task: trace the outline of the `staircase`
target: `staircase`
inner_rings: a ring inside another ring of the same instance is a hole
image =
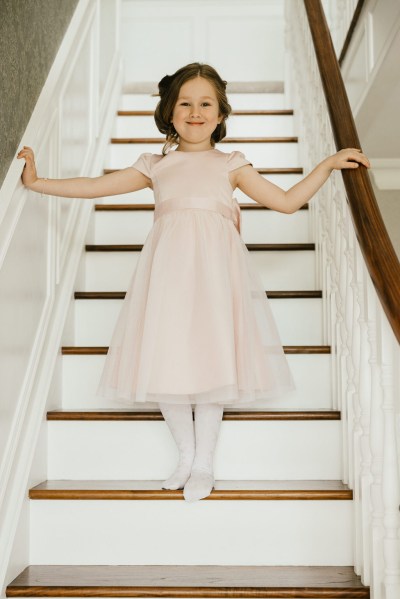
[[[242,213],[242,235],[268,295],[297,389],[282,399],[255,402],[250,409],[226,407],[215,457],[216,488],[209,497],[193,505],[184,502],[182,491],[162,490],[160,482],[171,474],[177,460],[176,446],[155,403],[131,410],[119,410],[115,404],[94,402],[94,394],[114,325],[131,275],[152,223],[154,204],[150,188],[139,192],[102,199],[95,205],[87,239],[86,251],[77,276],[74,299],[65,330],[62,351],[62,383],[57,404],[63,407],[47,413],[48,447],[48,479],[29,490],[31,563],[7,588],[7,596],[118,597],[369,597],[369,588],[362,585],[353,568],[353,494],[343,479],[341,413],[333,408],[330,347],[323,340],[322,292],[316,286],[315,247],[311,237],[308,204],[291,216],[270,211],[236,190]],[[282,94],[236,94],[228,95],[234,112],[228,121],[228,137],[216,146],[223,151],[241,150],[259,172],[286,190],[303,177],[291,110],[281,110],[285,102]],[[159,98],[146,95],[122,96],[105,172],[130,165],[141,152],[160,153],[163,142],[151,116]]]

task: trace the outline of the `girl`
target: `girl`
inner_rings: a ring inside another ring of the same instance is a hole
[[[237,187],[252,199],[269,208],[287,214],[293,213],[310,200],[334,169],[357,168],[360,164],[369,167],[369,159],[357,148],[344,149],[325,159],[306,177],[286,192],[262,177],[240,151],[224,153],[214,146],[226,136],[226,121],[231,111],[226,94],[226,83],[210,65],[195,63],[182,67],[171,76],[164,76],[158,85],[160,100],[155,111],[155,123],[167,139],[161,154],[142,153],[132,166],[104,176],[51,180],[37,177],[32,149],[24,146],[17,156],[26,160],[21,180],[28,189],[54,196],[77,198],[94,198],[136,191],[148,187],[154,190],[155,202],[154,223],[144,244],[113,334],[97,394],[128,403],[156,401],[180,451],[176,471],[162,484],[165,489],[183,489],[186,501],[195,501],[208,496],[214,486],[213,458],[225,404],[236,404],[279,396],[295,388],[265,291],[250,262],[249,253],[240,235],[240,210],[231,193]],[[195,408],[195,426],[193,422],[192,404]]]

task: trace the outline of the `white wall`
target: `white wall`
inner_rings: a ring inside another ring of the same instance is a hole
[[[123,0],[122,9],[121,47],[124,58],[125,83],[129,85],[135,82],[157,82],[166,74],[171,74],[189,62],[207,62],[217,69],[223,79],[247,82],[284,81],[283,13],[284,9],[284,0],[189,0]]]

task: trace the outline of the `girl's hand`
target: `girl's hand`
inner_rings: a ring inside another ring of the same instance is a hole
[[[29,188],[33,184],[38,180],[35,163],[33,150],[25,145],[21,151],[17,155],[17,159],[25,158],[25,163],[24,168],[22,174],[22,180],[24,185]]]
[[[362,153],[360,149],[352,148],[347,148],[339,151],[335,154],[327,158],[325,162],[330,169],[335,169],[339,170],[343,169],[356,168],[361,164],[362,164],[368,168],[372,167],[367,157]]]

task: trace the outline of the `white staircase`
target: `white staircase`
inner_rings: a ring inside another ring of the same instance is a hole
[[[148,189],[130,195],[109,197],[97,203],[87,237],[87,250],[77,275],[76,290],[63,341],[61,400],[62,409],[48,412],[48,480],[31,489],[30,567],[6,589],[9,596],[116,596],[120,591],[124,596],[269,597],[323,597],[369,597],[369,590],[353,572],[353,493],[343,482],[341,414],[333,408],[330,348],[323,343],[322,300],[316,285],[314,250],[307,208],[286,216],[263,208],[237,190],[234,194],[242,205],[242,235],[264,284],[298,389],[279,400],[260,401],[249,408],[226,407],[215,457],[216,488],[208,499],[186,505],[181,491],[161,490],[161,481],[173,471],[178,451],[155,403],[131,410],[103,401],[101,405],[93,399],[107,348],[124,293],[153,220],[153,193]],[[228,121],[228,136],[237,140],[216,145],[222,151],[240,150],[268,179],[286,189],[302,178],[297,142],[240,143],[239,137],[294,137],[292,114],[233,114]],[[121,111],[150,111],[150,114],[116,116],[114,138],[160,138],[151,113],[159,98],[143,95],[125,95],[121,101]],[[105,169],[118,169],[133,163],[141,152],[161,153],[162,143],[111,143]],[[282,94],[230,94],[229,99],[234,111],[276,110],[285,107]],[[151,574],[143,582],[144,568],[152,566]]]

